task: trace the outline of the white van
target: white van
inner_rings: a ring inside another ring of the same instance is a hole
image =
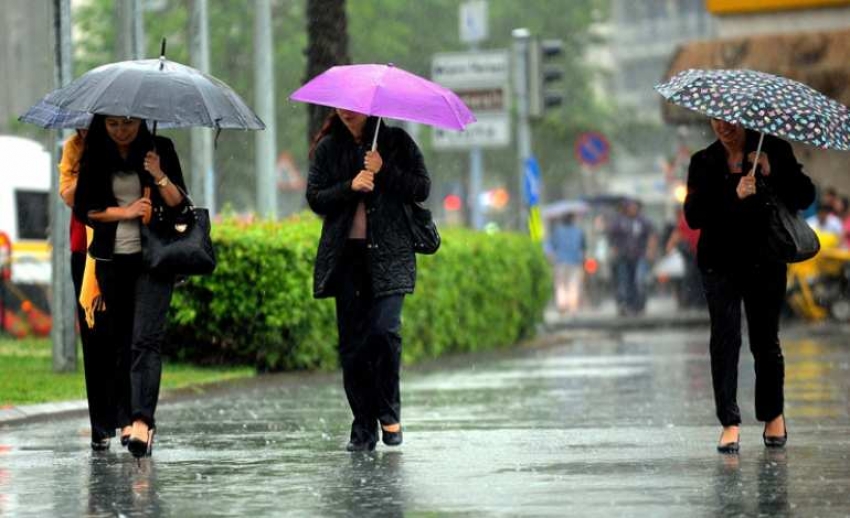
[[[24,138],[0,135],[0,230],[11,242],[11,281],[15,284],[49,285],[51,273],[51,257],[48,237],[49,225],[51,176],[56,170],[52,162],[50,153],[38,142]]]

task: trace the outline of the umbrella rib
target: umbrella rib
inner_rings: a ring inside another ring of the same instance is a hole
[[[446,89],[454,95],[457,95],[452,92],[446,88],[438,84],[431,82],[426,82],[425,85],[427,88],[438,93],[443,101],[449,108],[449,110],[460,128],[464,130],[464,123],[460,119],[457,112],[449,101],[449,100],[446,96]]]

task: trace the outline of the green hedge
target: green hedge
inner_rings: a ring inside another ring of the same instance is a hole
[[[327,369],[337,366],[334,300],[317,300],[312,297],[312,270],[321,223],[315,216],[304,213],[283,221],[246,224],[230,219],[214,225],[213,235],[219,264],[213,276],[192,278],[175,291],[166,350],[167,354],[206,363],[249,363],[261,370]],[[544,307],[550,295],[551,274],[542,250],[525,236],[505,233],[490,235],[462,229],[445,229],[441,249],[435,256],[417,256],[418,274],[416,293],[406,299],[403,314],[403,352],[405,364],[453,351],[471,351],[509,345],[531,335],[542,318]]]

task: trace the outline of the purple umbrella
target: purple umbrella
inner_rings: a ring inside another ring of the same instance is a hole
[[[461,130],[477,120],[469,109],[452,90],[391,65],[361,64],[332,67],[314,78],[290,95],[292,100],[348,110],[367,115],[412,121],[446,129]],[[378,137],[376,131],[373,150]]]

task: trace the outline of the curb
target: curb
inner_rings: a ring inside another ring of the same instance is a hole
[[[544,323],[544,329],[548,332],[554,332],[573,329],[582,329],[616,331],[624,331],[663,328],[702,327],[710,324],[709,316],[707,311],[701,311],[668,315],[640,316],[621,316],[617,317],[603,316],[586,316],[551,320]]]

